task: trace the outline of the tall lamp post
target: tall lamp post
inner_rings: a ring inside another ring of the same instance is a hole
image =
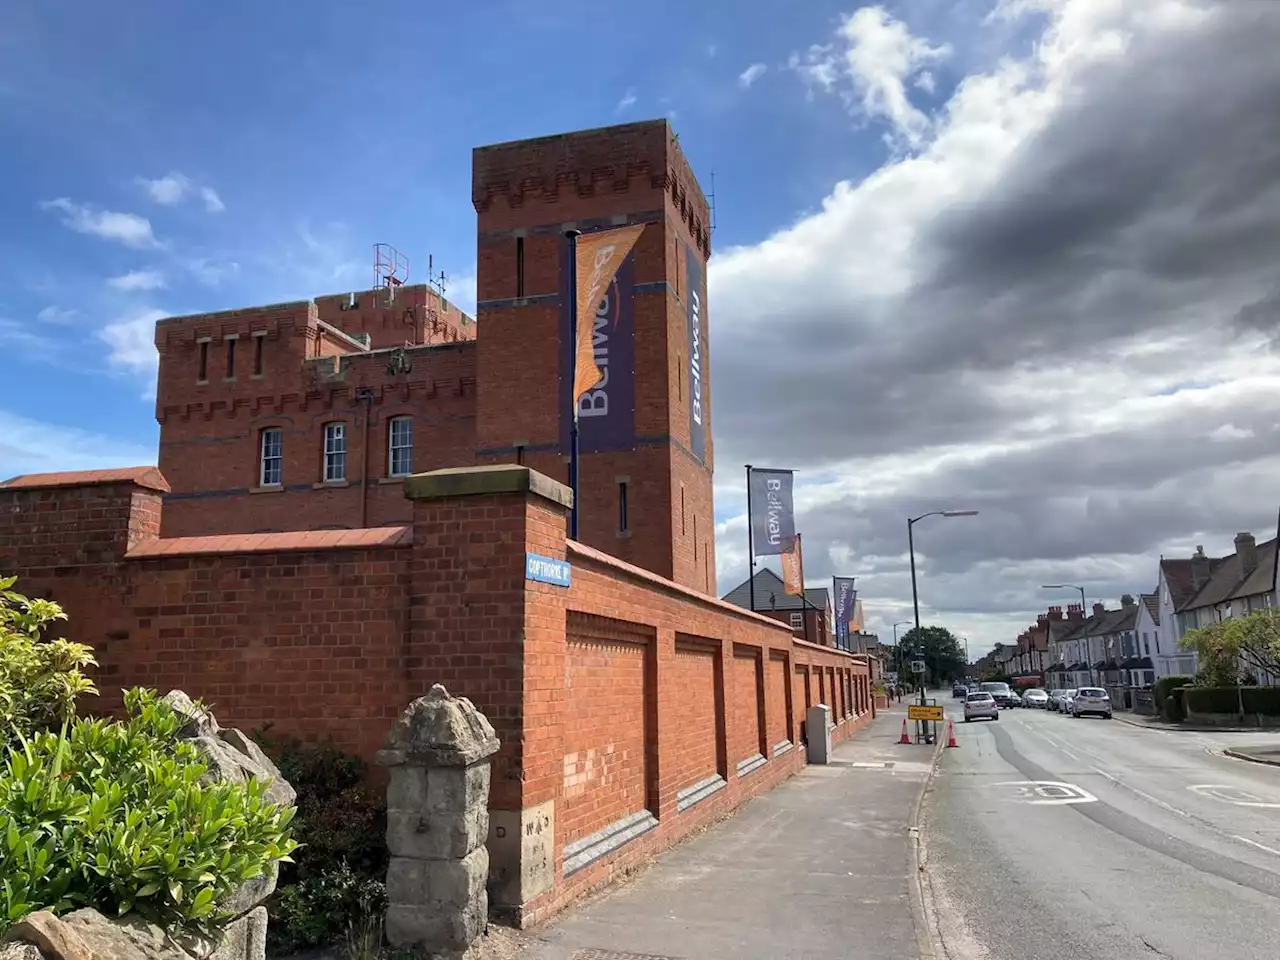
[[[1042,589],[1073,589],[1079,592],[1081,600],[1081,612],[1083,617],[1082,624],[1087,623],[1088,617],[1085,595],[1085,591],[1082,586],[1071,584],[1049,584],[1047,585],[1042,585]],[[1089,673],[1091,681],[1093,681],[1094,673],[1092,662],[1089,662]],[[1088,644],[1088,636],[1086,633],[1086,649]]]
[[[932,516],[939,516],[947,518],[977,516],[979,511],[975,510],[945,510],[941,511],[931,511],[907,520],[910,564],[912,588],[914,619],[914,625],[917,632],[917,643],[920,639],[920,621],[916,570],[914,556],[914,540],[913,529],[916,522]],[[925,705],[925,687],[923,677],[920,686],[920,704]]]

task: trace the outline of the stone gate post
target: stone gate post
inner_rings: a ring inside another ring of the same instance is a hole
[[[386,938],[393,947],[418,947],[431,954],[462,953],[486,928],[488,908],[486,881],[490,865],[487,848],[490,757],[499,750],[499,741],[489,721],[467,698],[453,697],[438,683],[401,713],[388,737],[387,747],[378,754],[378,762],[389,768],[387,839],[390,856],[387,878]]]

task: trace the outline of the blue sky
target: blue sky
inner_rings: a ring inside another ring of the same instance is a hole
[[[1153,589],[1156,557],[1227,551],[1236,530],[1268,536],[1275,517],[1280,359],[1272,327],[1279,211],[1250,163],[1274,149],[1280,4],[1223,4],[1205,0],[924,0],[613,4],[578,2],[221,4],[0,0],[0,474],[155,462],[153,321],[158,317],[367,288],[374,242],[392,242],[409,256],[418,281],[429,253],[451,278],[448,294],[465,305],[473,294],[475,216],[469,201],[470,150],[476,145],[668,115],[706,189],[714,170],[717,218],[709,280],[719,582],[726,591],[747,573],[741,463],[797,468],[797,516],[810,582],[856,574],[871,628],[885,632],[911,608],[903,517],[937,509],[981,508],[980,518],[930,527],[917,542],[923,609],[983,647],[1014,638],[1046,604],[1042,582],[1084,583],[1093,599]],[[1178,64],[1211,64],[1193,78]]]
[[[428,253],[455,281],[450,292],[466,302],[474,267],[474,215],[468,200],[471,146],[661,115],[671,117],[707,188],[714,169],[718,211],[717,247],[754,243],[818,205],[836,180],[869,173],[886,154],[877,131],[852,122],[839,101],[809,97],[787,58],[829,35],[845,7],[835,2],[804,3],[780,16],[776,3],[650,3],[638,17],[631,6],[593,3],[440,5],[390,1],[372,7],[331,1],[297,5],[46,2],[5,1],[0,42],[0,123],[6,131],[0,197],[0,336],[7,389],[0,414],[102,436],[51,448],[18,449],[0,440],[0,473],[96,465],[101,460],[146,458],[154,442],[147,326],[154,317],[308,296],[369,286],[371,244],[390,241],[409,254],[420,281]]]

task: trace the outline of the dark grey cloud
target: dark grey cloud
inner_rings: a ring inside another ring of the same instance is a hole
[[[942,507],[979,509],[978,519],[922,523],[918,560],[929,585],[925,605],[986,623],[1032,621],[1045,603],[1070,601],[1038,590],[1042,582],[1082,582],[1100,599],[1152,588],[1161,551],[1189,553],[1201,541],[1225,552],[1239,529],[1272,537],[1280,494],[1280,296],[1280,3],[1204,2],[1208,17],[1191,27],[1170,28],[1143,16],[1152,7],[1135,2],[1132,39],[1122,55],[1099,59],[1073,75],[1057,111],[1003,164],[1000,178],[922,209],[910,174],[890,168],[851,203],[838,190],[812,229],[791,234],[801,248],[784,253],[768,246],[728,253],[712,304],[714,419],[720,468],[748,461],[795,465],[807,475],[841,473],[851,493],[833,501],[829,490],[798,493],[809,577],[858,574],[872,621],[886,623],[909,606],[905,517]],[[905,253],[890,255],[899,218],[913,231]],[[727,564],[745,563],[735,543],[719,546]],[[837,569],[830,557],[846,549],[854,558]],[[924,154],[945,172],[953,159]],[[1230,388],[1237,377],[1251,377],[1249,389]],[[1165,403],[1133,401],[1171,392]]]

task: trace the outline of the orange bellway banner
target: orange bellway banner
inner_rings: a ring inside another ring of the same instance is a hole
[[[634,246],[646,225],[639,224],[580,235],[576,242],[576,311],[577,323],[575,351],[573,399],[574,419],[578,419],[581,397],[600,383],[604,376],[594,358],[594,327],[590,321],[623,262]]]
[[[780,555],[783,575],[785,593],[789,595],[796,595],[803,596],[803,567],[801,539],[798,534],[794,539],[790,550]]]

